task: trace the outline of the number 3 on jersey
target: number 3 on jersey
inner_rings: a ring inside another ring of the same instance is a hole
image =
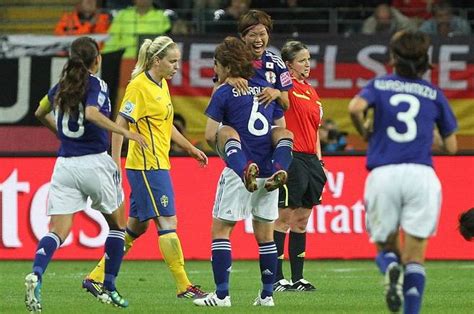
[[[258,113],[259,105],[258,98],[254,96],[253,100],[253,104],[251,112],[248,123],[248,129],[251,134],[257,136],[262,136],[268,133],[269,129],[269,124],[267,120],[263,114],[259,112]],[[255,125],[258,120],[260,120],[262,124],[262,126],[259,130]]]
[[[397,115],[397,119],[401,122],[406,124],[407,128],[406,132],[402,133],[398,132],[394,126],[389,126],[387,129],[387,134],[389,138],[396,142],[400,143],[404,143],[409,142],[415,139],[417,135],[417,125],[415,119],[419,112],[420,106],[420,102],[415,96],[407,94],[396,94],[391,97],[389,101],[391,106],[397,106],[401,103],[408,103],[409,107],[407,111],[403,112],[399,112]]]

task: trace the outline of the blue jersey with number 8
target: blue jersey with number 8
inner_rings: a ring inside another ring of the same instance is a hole
[[[456,119],[450,107],[447,99],[441,90],[432,84],[422,79],[409,79],[393,74],[373,79],[358,95],[368,102],[370,108],[374,108],[374,118],[373,133],[369,140],[367,155],[367,166],[369,170],[379,166],[390,164],[413,163],[432,166],[432,150],[434,125],[436,125],[442,137],[452,134],[457,128]]]
[[[105,151],[109,148],[109,139],[108,132],[104,129],[85,119],[85,110],[86,106],[96,106],[102,114],[109,118],[111,111],[108,86],[104,81],[97,77],[90,75],[88,79],[88,83],[85,94],[82,100],[78,105],[78,110],[74,113],[63,113],[58,107],[54,107],[54,113],[59,137],[61,144],[59,149],[58,156],[67,157],[101,153]],[[56,84],[48,93],[48,99],[51,105],[54,103],[54,98],[60,85]]]

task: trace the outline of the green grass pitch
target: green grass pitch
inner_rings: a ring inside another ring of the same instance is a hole
[[[121,313],[212,313],[216,312],[239,313],[365,313],[388,313],[384,302],[383,291],[383,279],[372,261],[307,261],[305,265],[305,277],[318,287],[316,292],[280,292],[275,294],[276,308],[256,308],[251,305],[260,287],[258,263],[254,261],[242,261],[234,262],[231,277],[232,308],[199,308],[193,305],[191,300],[176,298],[174,284],[165,264],[161,261],[124,261],[117,283],[118,289],[130,302],[128,309],[119,309],[112,306],[99,303],[81,289],[81,281],[84,276],[95,264],[91,261],[53,261],[50,264],[43,280],[43,313]],[[457,314],[474,314],[474,262],[427,262],[427,283],[422,313]],[[24,296],[24,278],[31,268],[31,261],[1,261],[0,266],[0,313],[25,313]],[[187,261],[186,266],[190,279],[210,292],[214,288],[210,262]],[[285,268],[286,274],[290,271]]]

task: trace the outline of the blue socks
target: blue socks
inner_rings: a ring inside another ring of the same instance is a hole
[[[277,268],[277,249],[274,241],[270,242],[264,243],[259,243],[259,258],[261,274],[261,279],[263,286],[261,293],[261,297],[262,299],[273,295],[273,284],[275,280]]]
[[[104,286],[107,290],[112,291],[116,290],[115,285],[115,280],[118,274],[120,268],[124,253],[124,246],[125,230],[110,230],[107,238],[105,244],[105,269]]]
[[[219,299],[223,299],[229,295],[229,280],[231,269],[232,262],[231,253],[231,242],[227,239],[216,239],[212,241],[212,267],[214,276],[214,280],[216,285],[216,294]]]
[[[281,138],[278,142],[275,148],[272,156],[273,164],[273,171],[283,170],[288,171],[290,165],[293,158],[292,154],[293,144],[293,140],[289,138]]]
[[[239,140],[231,138],[224,144],[225,159],[227,166],[233,170],[239,177],[243,177],[244,170],[247,165],[247,159],[241,148],[241,143]]]
[[[59,248],[62,243],[61,239],[53,232],[49,232],[42,238],[38,244],[34,260],[33,267],[33,271],[38,277],[39,281],[42,281],[42,276],[46,269],[55,251]]]
[[[420,312],[422,300],[423,293],[425,284],[425,270],[424,266],[416,263],[410,263],[405,266],[404,281],[403,289],[404,299],[404,314],[416,314]]]
[[[394,262],[398,263],[400,262],[399,258],[397,254],[391,251],[382,251],[377,254],[375,261],[379,269],[382,274],[386,274],[385,273],[389,265]]]

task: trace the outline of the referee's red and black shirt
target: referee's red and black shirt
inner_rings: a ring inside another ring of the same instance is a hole
[[[318,134],[318,131],[323,112],[319,96],[314,88],[310,84],[305,81],[301,82],[293,78],[293,87],[288,91],[290,107],[285,113],[285,117],[287,129],[293,132],[294,136],[294,146],[293,151],[311,154],[316,154],[316,142]]]

